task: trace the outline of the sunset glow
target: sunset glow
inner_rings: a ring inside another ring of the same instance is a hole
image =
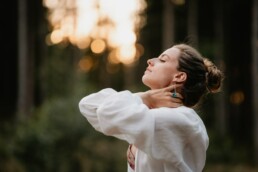
[[[138,32],[144,24],[144,20],[143,13],[146,7],[145,0],[131,0],[127,1],[119,0],[44,0],[43,4],[49,9],[48,19],[52,27],[52,30],[49,37],[50,44],[57,44],[63,41],[68,41],[81,49],[91,48],[91,52],[98,54],[105,52],[109,53],[109,59],[113,59],[109,63],[120,62],[126,64],[130,64],[138,59],[137,55],[141,54],[136,46]]]

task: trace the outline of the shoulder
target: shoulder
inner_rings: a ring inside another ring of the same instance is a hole
[[[159,120],[163,120],[168,122],[169,123],[171,122],[181,124],[187,123],[191,121],[199,121],[200,119],[197,114],[193,109],[185,107],[186,106],[180,106],[182,107],[174,108],[160,108],[156,110],[156,113],[154,113],[156,119]]]
[[[190,135],[201,131],[206,133],[206,129],[203,123],[203,122],[199,116],[193,109],[183,106],[176,108],[161,108],[156,110],[159,112],[154,114],[156,129],[175,130],[179,130],[177,131],[182,132]]]

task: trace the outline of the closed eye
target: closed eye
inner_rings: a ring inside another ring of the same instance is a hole
[[[159,61],[163,63],[167,61],[167,55],[163,54],[161,55],[160,55],[158,59],[159,59]]]
[[[159,58],[159,61],[163,63],[166,62],[164,59]]]

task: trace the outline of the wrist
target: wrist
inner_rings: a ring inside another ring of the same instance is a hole
[[[142,100],[144,104],[150,108],[151,106],[150,98],[150,94],[149,91],[145,91],[147,92],[140,92],[136,94],[142,99]]]

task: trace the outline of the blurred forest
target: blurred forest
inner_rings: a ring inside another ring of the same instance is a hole
[[[141,82],[141,77],[145,70],[147,59],[157,56],[164,50],[176,43],[188,43],[197,48],[202,54],[215,62],[226,74],[222,91],[218,94],[205,97],[205,99],[197,110],[206,125],[210,139],[210,143],[207,154],[207,161],[204,172],[249,172],[258,171],[258,0],[146,0],[146,8],[140,15],[145,18],[138,30],[136,42],[140,53],[135,61],[129,64],[119,63],[110,63],[107,59],[110,48],[100,53],[95,53],[90,47],[82,48],[66,40],[51,45],[47,39],[53,28],[48,20],[49,10],[42,0],[13,0],[11,1],[3,1],[1,7],[1,23],[2,57],[1,66],[0,129],[0,172],[119,172],[127,170],[125,153],[128,145],[120,140],[104,136],[93,129],[79,112],[78,103],[82,97],[106,87],[111,87],[117,90],[143,91],[147,89]],[[54,2],[64,2],[69,0],[51,1]]]

